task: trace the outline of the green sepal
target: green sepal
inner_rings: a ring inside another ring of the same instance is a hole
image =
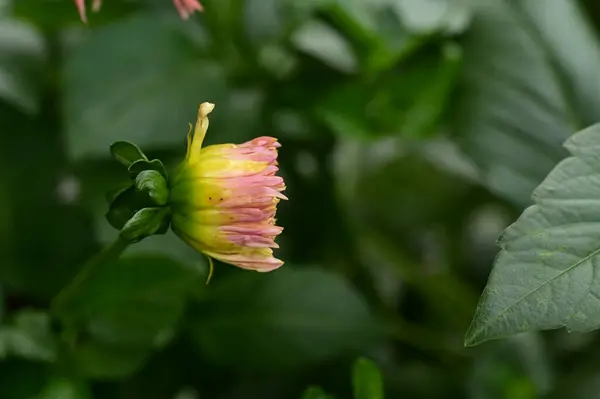
[[[141,160],[148,160],[140,148],[134,144],[126,141],[118,141],[113,143],[110,147],[110,151],[113,157],[119,162],[127,167],[128,167],[135,162]]]
[[[111,190],[106,193],[106,200],[109,205],[110,205],[122,194],[133,186],[133,182],[129,182],[124,184],[116,188]]]
[[[137,208],[137,197],[135,188],[132,184],[127,188],[119,192],[114,198],[111,203],[108,211],[105,216],[110,225],[116,229],[121,230],[127,222],[129,220],[135,215]]]
[[[168,229],[169,217],[169,212],[168,208],[155,207],[157,208],[144,208],[140,210],[130,219],[126,223],[120,233],[120,238],[128,242],[133,243],[141,241],[142,239],[161,232],[165,229],[165,224]]]
[[[139,193],[145,196],[139,199],[144,202],[148,198],[150,199],[152,204],[160,206],[166,205],[169,199],[169,190],[165,179],[157,170],[143,170],[135,177],[135,187],[138,193]]]
[[[159,227],[154,234],[155,235],[163,235],[167,233],[170,227],[170,223],[171,219],[170,217],[164,217]],[[168,208],[163,208],[168,215],[170,216],[170,209]]]
[[[154,159],[150,161],[142,159],[134,162],[129,166],[128,170],[132,178],[136,178],[138,174],[144,171],[149,170],[153,170],[159,172],[166,180],[167,176],[166,169],[161,161],[157,159]]]

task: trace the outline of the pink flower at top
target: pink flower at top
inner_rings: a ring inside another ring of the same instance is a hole
[[[203,11],[203,7],[198,0],[172,0],[179,13],[182,19],[187,20],[194,12],[199,11],[199,12]],[[85,0],[73,0],[78,10],[81,20],[85,23],[87,23],[87,19],[86,10]],[[103,0],[93,0],[92,5],[92,11],[97,12],[99,11]]]

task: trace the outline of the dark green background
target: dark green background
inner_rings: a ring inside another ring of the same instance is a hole
[[[300,399],[308,386],[318,386],[337,398],[352,398],[352,366],[359,355],[374,360],[382,372],[387,398],[467,398],[471,399],[598,398],[599,347],[596,334],[531,333],[465,350],[462,341],[497,251],[495,240],[529,203],[531,191],[566,153],[560,144],[574,131],[600,120],[600,7],[591,0],[204,0],[205,12],[181,22],[170,0],[106,0],[101,12],[90,15],[88,27],[81,23],[71,0],[0,0],[0,328],[0,398],[5,399],[154,399]],[[207,143],[242,142],[264,134],[280,138],[280,164],[290,200],[281,203],[277,222],[285,227],[277,254],[287,265],[272,274],[249,273],[217,262],[212,284],[205,286],[207,261],[170,234],[149,238],[131,248],[121,260],[107,266],[83,290],[71,312],[76,328],[59,323],[48,311],[50,300],[90,257],[118,234],[105,220],[105,192],[129,178],[108,151],[113,140],[130,140],[171,168],[183,157],[188,123],[194,121],[198,102],[215,102]]]

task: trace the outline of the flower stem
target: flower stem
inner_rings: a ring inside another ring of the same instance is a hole
[[[77,295],[79,287],[107,263],[114,261],[127,249],[130,243],[117,236],[116,240],[95,255],[88,259],[74,279],[58,293],[52,301],[51,307],[54,312],[61,312],[70,301],[72,297]]]

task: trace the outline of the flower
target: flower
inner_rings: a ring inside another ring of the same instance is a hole
[[[192,14],[196,11],[203,11],[203,7],[198,0],[173,0],[173,2],[178,11],[181,18],[187,20],[191,14]],[[81,20],[85,23],[87,23],[86,9],[85,0],[73,0],[78,10]],[[101,8],[102,0],[93,0],[92,9],[94,12],[98,12]]]
[[[242,268],[263,272],[273,271],[283,265],[282,261],[274,257],[272,248],[279,248],[274,240],[284,229],[275,225],[275,217],[278,201],[288,198],[280,192],[286,189],[283,178],[275,175],[278,170],[277,161],[279,144],[276,138],[260,137],[240,145],[230,144],[213,145],[201,148],[209,123],[207,115],[215,108],[212,103],[202,103],[199,108],[197,122],[193,133],[190,125],[187,154],[184,160],[174,172],[170,180],[172,218],[171,225],[174,232],[189,245],[211,258]]]

